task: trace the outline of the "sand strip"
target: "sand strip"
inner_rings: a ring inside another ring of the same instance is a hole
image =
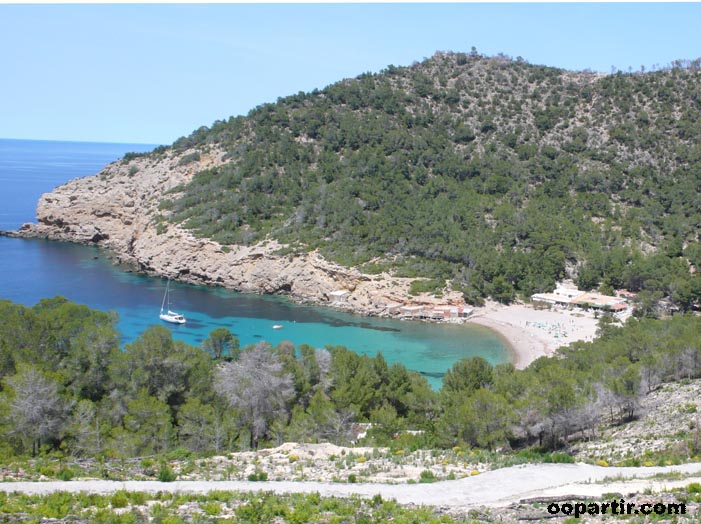
[[[515,366],[520,369],[524,368],[539,357],[552,355],[558,347],[565,346],[575,341],[590,341],[595,339],[598,321],[593,313],[576,310],[571,311],[563,309],[541,310],[521,304],[515,304],[506,306],[490,302],[485,307],[477,309],[469,321],[489,328],[499,333],[510,345]]]

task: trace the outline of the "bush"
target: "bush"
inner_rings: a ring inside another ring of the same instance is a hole
[[[73,478],[75,477],[75,471],[69,468],[62,468],[58,471],[57,476],[59,480],[65,481],[69,481]]]
[[[110,503],[113,508],[123,508],[127,507],[129,500],[127,492],[123,490],[121,490],[114,493],[110,499]]]
[[[183,460],[188,458],[192,455],[191,451],[187,449],[182,447],[178,447],[168,452],[166,456],[168,460]]]
[[[247,479],[252,482],[259,481],[267,481],[268,477],[266,472],[262,471],[257,471],[248,475]]]
[[[575,463],[575,459],[570,455],[566,453],[560,452],[554,452],[549,454],[544,457],[544,462],[559,463]]]
[[[217,502],[206,502],[200,504],[200,506],[206,515],[211,516],[221,515],[221,505]]]
[[[199,161],[201,157],[199,152],[195,152],[185,155],[179,160],[178,165],[181,166],[187,165],[191,163]]]
[[[439,294],[445,286],[445,282],[439,279],[432,279],[428,280],[416,280],[411,282],[409,294],[416,295],[422,293],[430,293]]]
[[[171,467],[167,464],[163,464],[159,470],[157,478],[160,482],[171,482],[176,481],[177,475]]]
[[[696,482],[695,482],[688,484],[686,487],[686,491],[689,493],[701,493],[701,484]]]
[[[136,506],[145,504],[147,498],[147,494],[143,492],[128,492],[127,494],[131,504]]]
[[[134,152],[129,152],[124,155],[122,161],[126,163],[134,159],[144,157],[148,155],[148,153]]]
[[[422,483],[431,483],[436,481],[437,480],[435,476],[432,471],[428,470],[423,470],[420,474],[419,482]]]

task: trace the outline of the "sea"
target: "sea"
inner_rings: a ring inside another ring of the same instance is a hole
[[[165,279],[149,277],[114,266],[102,251],[95,247],[35,239],[19,239],[0,236],[0,298],[32,306],[42,299],[59,295],[96,309],[116,312],[123,345],[132,342],[151,325],[162,323],[172,331],[174,338],[193,345],[200,345],[214,328],[226,327],[239,338],[242,346],[265,341],[275,345],[283,341],[314,346],[343,345],[361,354],[373,356],[380,351],[388,363],[400,362],[410,369],[423,373],[434,388],[440,388],[443,374],[459,359],[481,356],[494,364],[510,361],[511,355],[508,343],[496,333],[482,326],[442,324],[363,317],[327,308],[296,304],[284,297],[243,294],[221,288],[189,285],[171,282],[171,305],[187,317],[186,325],[164,324],[158,317],[166,286]],[[154,149],[154,145],[0,139],[0,230],[17,230],[23,223],[36,221],[36,206],[40,195],[72,179],[97,173],[103,166],[122,157],[126,152],[142,152]]]

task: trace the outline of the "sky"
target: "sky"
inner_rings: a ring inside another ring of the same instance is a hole
[[[664,66],[674,60],[701,58],[701,39],[698,35],[701,3],[543,3],[351,4],[0,4],[0,138],[168,144],[202,126],[235,115],[244,115],[255,106],[301,91],[307,91],[367,72],[378,72],[390,64],[400,66],[432,56],[437,51],[469,51],[474,46],[480,54],[519,56],[532,63],[578,70],[588,69],[603,72]]]

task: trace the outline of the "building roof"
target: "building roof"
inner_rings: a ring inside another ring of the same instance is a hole
[[[557,303],[568,304],[573,300],[565,296],[552,293],[536,293],[531,296],[532,299],[538,301],[544,301]]]
[[[624,303],[624,299],[618,297],[605,295],[595,292],[587,292],[572,300],[572,303],[577,304],[588,304],[594,307],[612,307],[615,305]]]
[[[589,305],[593,307],[604,308],[604,307],[613,308],[618,305],[625,303],[625,299],[621,297],[610,296],[595,292],[586,292],[559,288],[553,293],[536,293],[531,296],[532,300],[563,304]],[[615,308],[618,309],[625,309],[625,305],[623,308]],[[566,295],[563,291],[567,291]]]
[[[418,305],[416,306],[405,306],[401,307],[401,310],[404,311],[422,311],[424,308],[424,306]]]
[[[627,309],[628,306],[626,304],[621,303],[610,306],[610,308],[615,311],[622,311],[626,309]]]
[[[559,287],[554,290],[553,294],[570,298],[574,298],[580,296],[585,292],[580,290],[571,288]]]

